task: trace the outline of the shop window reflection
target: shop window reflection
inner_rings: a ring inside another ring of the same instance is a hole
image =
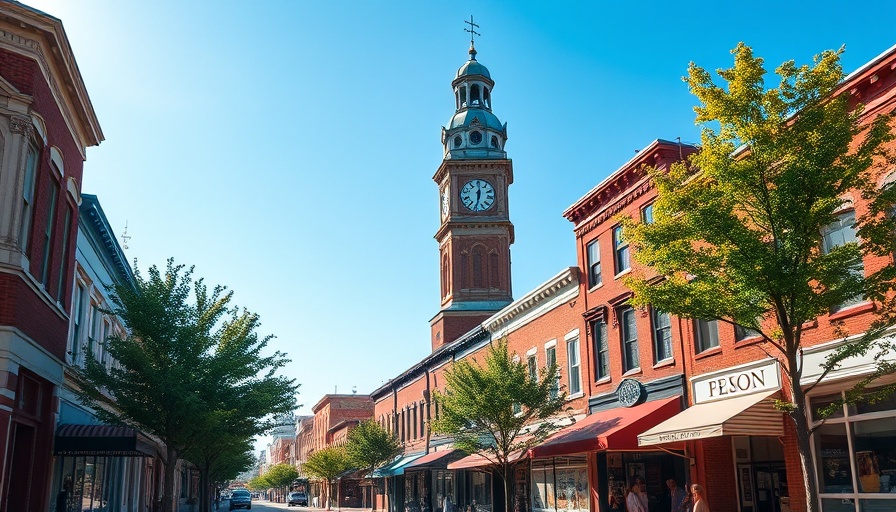
[[[819,464],[821,491],[825,493],[841,493],[853,491],[848,441],[846,428],[846,424],[826,424],[818,427],[814,434],[816,445],[816,454]]]

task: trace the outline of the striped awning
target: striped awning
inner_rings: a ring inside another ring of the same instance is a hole
[[[425,454],[421,452],[416,454],[404,455],[400,457],[392,463],[375,470],[370,474],[370,477],[375,478],[391,477],[401,475],[403,475],[405,467],[412,462],[424,456]]]
[[[134,429],[128,427],[97,424],[62,424],[57,427],[54,443],[54,455],[69,456],[154,456],[156,452],[154,444],[151,440]]]
[[[698,404],[685,410],[639,435],[638,440],[639,447],[722,436],[735,435],[753,436],[757,435],[774,436],[784,436],[782,412],[774,408],[774,399],[780,390],[774,390],[717,401]]]

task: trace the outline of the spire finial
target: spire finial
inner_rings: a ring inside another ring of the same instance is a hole
[[[477,35],[481,36],[481,34],[474,29],[479,28],[479,25],[473,22],[473,16],[472,14],[469,21],[463,21],[471,27],[463,29],[471,34],[471,45],[469,51],[470,56],[470,60],[475,60],[476,52],[474,45],[474,36]]]

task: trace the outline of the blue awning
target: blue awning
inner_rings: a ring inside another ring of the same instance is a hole
[[[391,464],[387,465],[376,470],[371,473],[370,477],[375,478],[391,477],[404,474],[405,466],[426,454],[422,452],[414,454],[404,455]]]

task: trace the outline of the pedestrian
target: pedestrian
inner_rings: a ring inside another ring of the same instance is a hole
[[[674,478],[668,478],[666,483],[669,490],[670,506],[670,512],[686,512],[685,505],[687,497],[687,494],[684,489],[678,487],[677,482]]]
[[[648,498],[646,494],[642,489],[642,483],[644,482],[637,478],[632,484],[626,499],[627,512],[648,512]]]
[[[697,484],[693,484],[691,488],[693,504],[693,512],[710,512],[708,504],[706,498],[704,489],[701,485]]]

